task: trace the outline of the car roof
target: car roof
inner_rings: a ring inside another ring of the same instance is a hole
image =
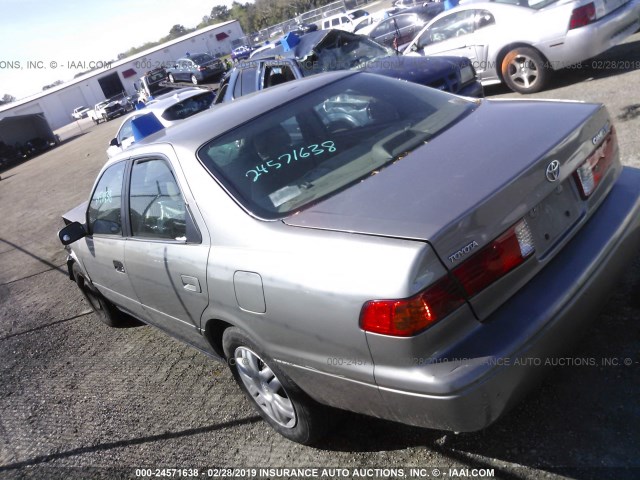
[[[373,75],[359,72],[345,71],[323,73],[280,85],[236,99],[232,102],[220,104],[184,121],[155,133],[143,139],[134,146],[125,151],[124,156],[131,156],[135,150],[154,143],[168,143],[180,146],[194,152],[206,142],[290,101],[294,100],[329,84],[353,75]],[[113,161],[122,160],[122,154],[113,157]]]
[[[193,89],[189,89],[175,94],[170,97],[156,101],[142,109],[131,112],[124,118],[118,129],[119,133],[123,125],[129,119],[141,116],[151,112],[157,113],[158,118],[168,108],[178,103],[194,96],[208,92],[210,90],[202,89]]]

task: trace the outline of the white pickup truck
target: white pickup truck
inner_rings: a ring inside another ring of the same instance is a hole
[[[105,121],[107,120],[104,108],[108,105],[109,101],[103,101],[95,105],[93,109],[88,112],[87,116],[96,124],[100,123],[101,121]]]
[[[79,120],[88,116],[88,112],[91,110],[89,108],[84,106],[80,106],[80,107],[75,108],[71,115],[74,119]]]
[[[96,125],[102,121],[107,121],[126,113],[126,108],[118,100],[108,99],[95,105],[94,109],[88,112],[88,116]]]

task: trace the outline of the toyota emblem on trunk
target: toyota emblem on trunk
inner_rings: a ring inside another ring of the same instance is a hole
[[[546,171],[546,177],[549,182],[554,182],[559,179],[560,169],[560,163],[558,160],[554,160],[547,166]]]

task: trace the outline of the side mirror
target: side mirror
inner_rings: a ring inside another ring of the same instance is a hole
[[[416,43],[413,43],[411,46],[411,51],[416,52],[418,51],[418,47]]]
[[[88,235],[83,225],[76,221],[71,223],[62,229],[58,232],[58,236],[62,244],[66,246]]]
[[[109,144],[111,146],[119,146],[119,142],[118,142],[117,138],[112,138]]]

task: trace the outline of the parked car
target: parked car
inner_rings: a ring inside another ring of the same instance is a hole
[[[251,47],[245,45],[234,48],[231,53],[231,57],[232,61],[237,62],[237,61],[249,58],[250,55],[253,50]]]
[[[333,407],[418,426],[457,431],[474,431],[490,425],[538,381],[548,360],[566,356],[568,348],[584,334],[626,266],[636,257],[640,240],[640,170],[621,166],[615,128],[604,106],[579,102],[472,100],[379,75],[337,71],[300,80],[210,110],[152,136],[105,163],[85,204],[63,216],[68,224],[58,236],[69,249],[68,272],[106,323],[116,326],[126,312],[227,363],[240,387],[264,419],[287,439],[310,444],[329,427]]]
[[[413,58],[399,55],[366,37],[339,30],[312,32],[292,41],[296,45],[290,45],[285,52],[285,45],[274,45],[260,52],[256,51],[249,62],[239,64],[227,73],[221,82],[215,102],[216,104],[230,101],[241,96],[285,82],[328,71],[351,69],[374,73],[410,81],[458,94],[475,97],[483,97],[483,88],[477,80],[469,59],[458,57],[447,57]]]
[[[404,51],[406,55],[462,55],[471,59],[483,85],[497,84],[503,82],[514,91],[522,93],[537,92],[547,87],[551,73],[589,59],[618,44],[637,31],[640,24],[640,0],[593,1],[585,0],[560,1],[556,0],[507,0],[510,4],[502,3],[472,2],[444,12],[429,23],[424,28]]]
[[[80,107],[75,108],[71,115],[74,119],[78,120],[87,117],[90,110],[89,108],[84,106],[80,106]]]
[[[177,81],[187,81],[197,85],[213,78],[219,78],[225,71],[224,63],[221,60],[214,58],[210,55],[205,53],[198,53],[179,59],[174,66],[167,69],[167,75],[169,82],[173,83]]]
[[[209,108],[213,102],[215,95],[212,91],[199,88],[188,88],[180,91],[148,103],[147,107],[133,112],[124,119],[115,136],[110,142],[107,152],[108,157],[114,156],[134,144],[135,140],[133,128],[133,121],[142,116],[150,114],[155,116],[163,127],[168,127]]]

